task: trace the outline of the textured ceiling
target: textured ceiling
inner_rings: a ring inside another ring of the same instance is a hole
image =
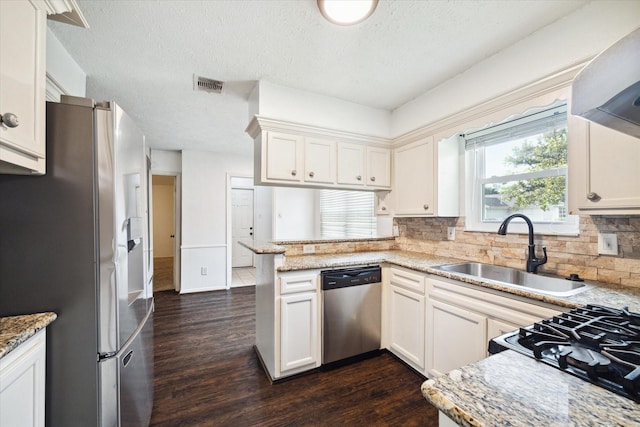
[[[246,98],[258,79],[263,79],[282,85],[330,96],[373,107],[392,110],[541,28],[583,6],[587,1],[512,1],[439,1],[381,0],[373,16],[363,23],[352,27],[335,26],[324,20],[317,9],[316,0],[191,1],[187,0],[140,1],[136,0],[118,1],[77,0],[90,26],[88,30],[50,21],[49,26],[87,75],[87,97],[115,100],[138,122],[152,147],[163,149],[189,149],[249,154],[252,150],[249,136],[243,132],[249,122]],[[193,92],[193,73],[227,82],[222,95]]]

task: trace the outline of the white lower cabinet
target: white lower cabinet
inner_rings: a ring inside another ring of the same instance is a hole
[[[42,330],[22,344],[16,349],[0,360],[0,426],[17,426],[32,427],[45,425],[45,372],[46,350],[46,331]]]
[[[429,277],[426,281],[427,302],[426,307],[426,323],[427,327],[426,340],[426,374],[432,378],[487,357],[488,343],[492,338],[549,317],[559,314],[563,308],[543,303],[529,302],[525,299],[499,292],[487,290],[478,287],[453,280]]]
[[[428,299],[427,304],[427,322],[429,326],[427,339],[429,351],[427,361],[430,374],[438,376],[457,368],[482,359],[486,356],[487,348],[487,317],[477,313],[434,299]]]
[[[398,268],[389,268],[388,301],[387,327],[388,333],[388,349],[396,355],[419,371],[423,372],[425,365],[425,307],[424,284],[424,274]]]
[[[487,319],[487,341],[507,333],[518,329],[522,326],[527,326],[513,323],[489,318],[491,319]]]
[[[275,379],[295,374],[318,367],[321,362],[321,349],[320,336],[321,332],[320,315],[320,294],[319,271],[314,270],[310,271],[286,272],[278,274],[278,285],[275,290],[275,330],[274,367],[269,369]]]
[[[425,313],[425,296],[391,285],[390,288],[390,326],[389,330],[390,334],[390,350],[407,362],[414,366],[420,370],[424,369],[424,349],[425,329],[424,325]]]
[[[315,367],[318,362],[318,343],[319,339],[318,316],[318,300],[315,292],[307,292],[303,293],[287,295],[280,298],[280,338],[281,342],[280,349],[280,369],[282,373],[307,366]]]

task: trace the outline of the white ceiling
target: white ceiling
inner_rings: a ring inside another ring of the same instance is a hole
[[[248,123],[247,96],[259,79],[382,109],[392,110],[545,26],[585,5],[588,1],[502,0],[461,0],[439,1],[381,0],[373,16],[363,23],[350,27],[335,26],[324,20],[317,9],[316,0],[224,0],[210,1],[170,0],[154,1],[138,0],[118,1],[76,0],[91,28],[85,29],[50,21],[50,28],[87,75],[87,96],[101,100],[115,100],[136,120],[153,148],[206,150],[248,154],[252,152],[251,138],[243,132]],[[193,74],[225,81],[222,95],[193,91]]]

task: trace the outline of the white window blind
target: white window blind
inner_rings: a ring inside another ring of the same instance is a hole
[[[377,232],[376,218],[374,212],[374,193],[370,192],[347,191],[333,190],[320,190],[319,200],[320,210],[320,224],[321,238],[327,239],[375,237]]]

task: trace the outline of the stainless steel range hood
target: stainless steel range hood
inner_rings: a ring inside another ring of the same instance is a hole
[[[572,90],[572,102],[571,113],[596,123],[635,137],[640,138],[640,27],[623,38],[597,56],[577,74],[574,80]]]

